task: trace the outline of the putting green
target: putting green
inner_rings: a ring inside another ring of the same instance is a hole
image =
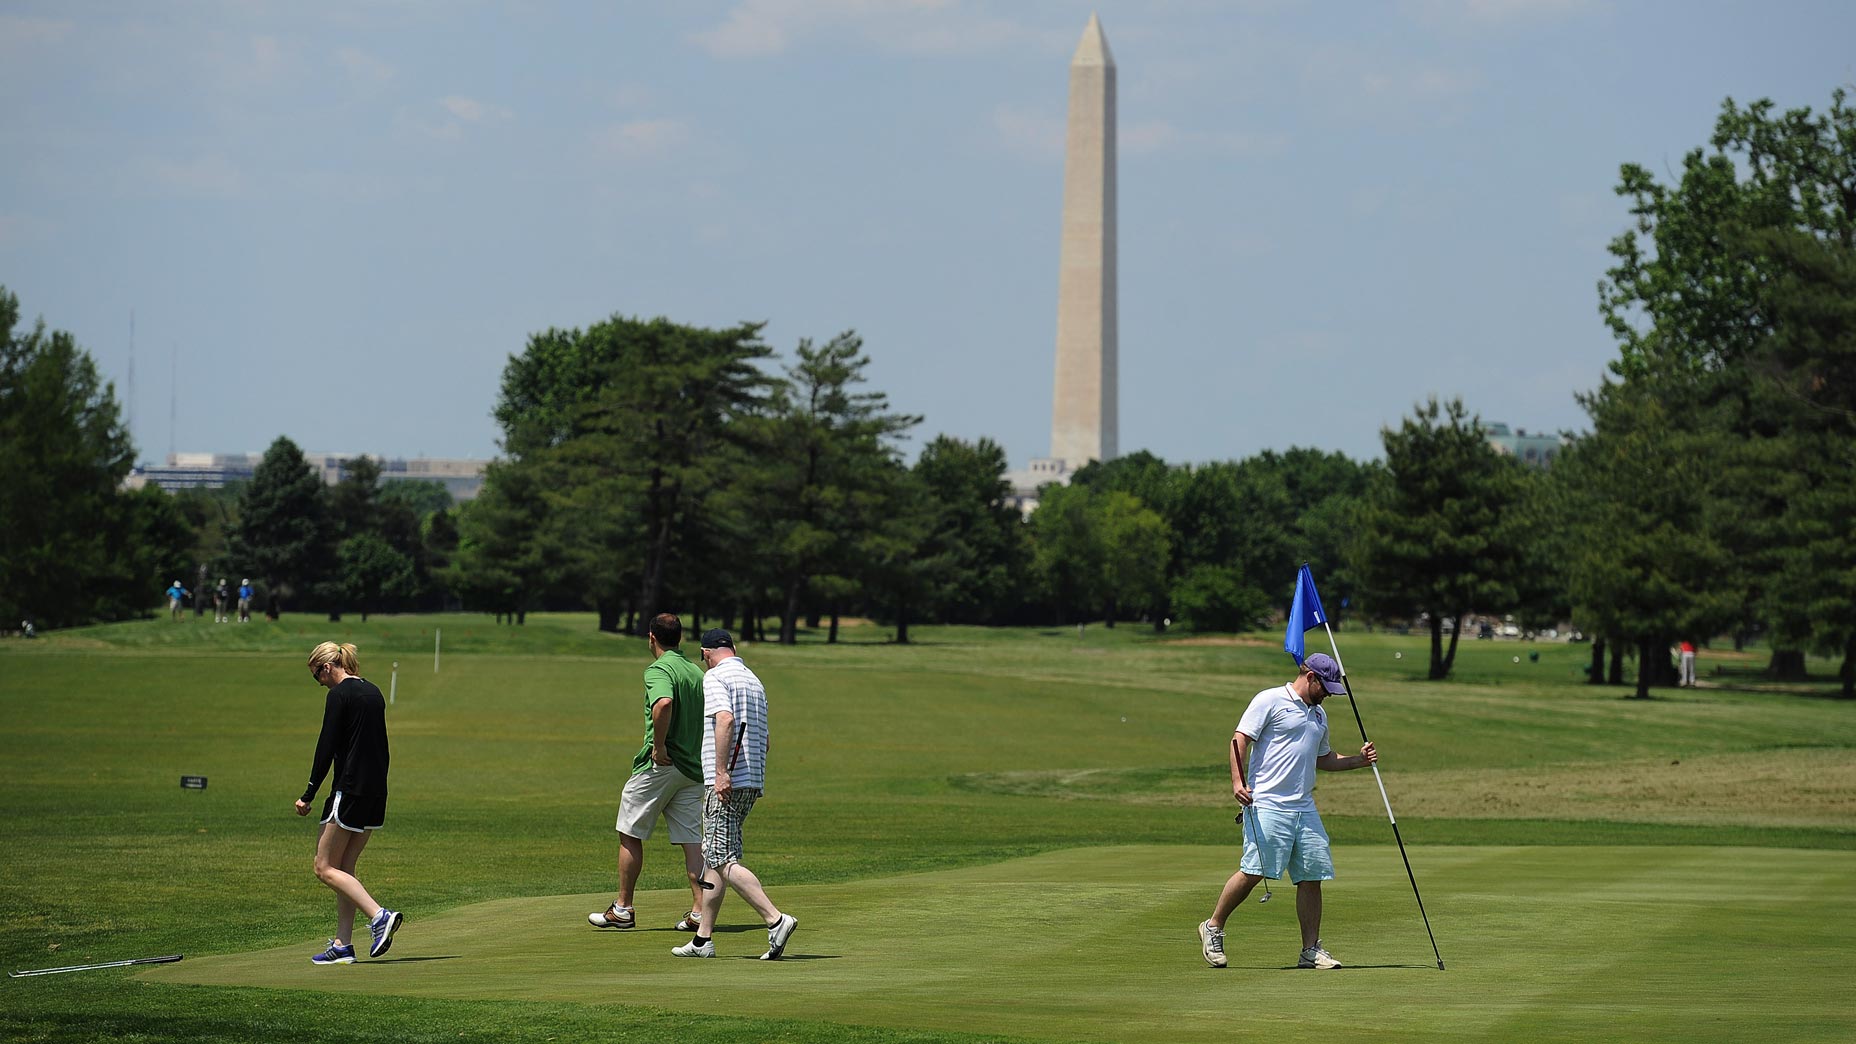
[[[1328,884],[1324,939],[1349,967],[1337,972],[1298,971],[1293,888],[1281,888],[1269,904],[1246,903],[1229,922],[1230,969],[1214,971],[1201,962],[1194,930],[1232,866],[1233,850],[1192,845],[1076,849],[979,867],[828,885],[768,887],[802,923],[783,962],[757,962],[765,933],[736,896],[725,906],[717,960],[676,960],[667,951],[686,937],[669,929],[687,896],[665,891],[640,895],[641,930],[595,931],[583,919],[609,895],[509,898],[427,915],[414,908],[389,957],[342,967],[312,968],[313,938],[287,948],[188,959],[139,974],[149,981],[456,998],[558,1001],[1056,1039],[1179,1042],[1263,1029],[1278,1043],[1364,1033],[1377,1040],[1498,1039],[1556,1040],[1849,1039],[1856,1034],[1856,1006],[1836,970],[1847,965],[1846,926],[1856,921],[1856,853],[1732,848],[1430,848],[1413,857],[1448,972],[1437,971],[1396,848],[1351,846],[1338,852],[1342,879]]]

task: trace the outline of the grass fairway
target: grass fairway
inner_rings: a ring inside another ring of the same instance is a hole
[[[1228,849],[1147,845],[1078,849],[957,870],[779,889],[780,902],[803,921],[784,962],[758,962],[765,935],[752,917],[723,924],[716,961],[671,960],[664,951],[684,937],[665,928],[624,933],[588,932],[580,918],[606,901],[603,894],[498,900],[453,910],[421,924],[385,960],[336,969],[309,969],[302,945],[161,966],[141,974],[149,981],[435,997],[567,1002],[649,995],[660,1006],[702,1014],[723,989],[732,1009],[772,1018],[1072,1040],[1164,1042],[1226,1032],[1235,1008],[1264,993],[1285,1001],[1284,1010],[1257,1016],[1276,1040],[1322,1039],[1325,1025],[1372,1026],[1374,1039],[1688,1040],[1763,1036],[1781,1012],[1804,1037],[1848,1027],[1848,1010],[1813,1027],[1805,1013],[1827,998],[1822,976],[1797,974],[1800,966],[1833,968],[1845,957],[1844,927],[1856,913],[1856,856],[1852,853],[1672,848],[1445,848],[1424,854],[1450,972],[1437,972],[1393,847],[1354,847],[1346,880],[1330,886],[1334,911],[1326,926],[1351,967],[1323,976],[1294,969],[1297,946],[1292,892],[1246,908],[1231,920],[1231,967],[1219,973],[1202,965],[1191,929],[1206,904],[1206,884],[1230,872]],[[680,895],[666,892],[643,898],[646,909],[674,911]]]
[[[1192,932],[1236,858],[1222,747],[1248,695],[1289,673],[1275,640],[1167,641],[1139,628],[994,631],[923,628],[914,647],[887,646],[879,628],[847,628],[845,644],[743,650],[771,688],[775,742],[769,793],[748,824],[749,863],[803,923],[787,962],[673,960],[673,932],[595,933],[582,918],[611,897],[616,793],[641,736],[641,643],[595,633],[586,616],[536,616],[520,629],[464,617],[233,624],[156,620],[0,644],[0,820],[10,844],[0,895],[0,962],[21,969],[185,951],[178,966],[5,981],[0,987],[0,1040],[327,1040],[958,1041],[978,1039],[1170,1040],[1259,1029],[1284,1042],[1361,1032],[1395,1040],[1845,1040],[1856,1038],[1856,1006],[1840,983],[1856,889],[1856,705],[1798,691],[1686,690],[1639,702],[1576,682],[1586,647],[1465,642],[1452,683],[1423,681],[1420,638],[1344,635],[1344,650],[1449,971],[1437,972],[1369,772],[1324,776],[1320,793],[1342,878],[1329,888],[1324,937],[1350,970],[1297,973],[1292,890],[1233,917],[1228,971],[1204,968]],[[364,674],[384,687],[399,660],[390,820],[360,864],[369,887],[411,918],[387,961],[318,970],[305,960],[331,929],[333,899],[308,873],[314,826],[289,814],[312,749],[322,698],[300,664],[324,636],[357,642]],[[641,919],[667,927],[683,904],[672,848],[650,845]],[[765,942],[735,899],[718,944],[725,958],[754,957]],[[1331,702],[1337,747],[1358,746],[1350,711]],[[433,630],[444,628],[443,669],[432,673]],[[180,791],[180,774],[208,775],[207,791]]]

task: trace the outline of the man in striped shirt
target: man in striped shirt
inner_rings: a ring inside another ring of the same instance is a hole
[[[797,924],[797,919],[780,911],[767,897],[757,877],[742,862],[742,822],[764,790],[764,763],[768,748],[767,701],[764,685],[739,657],[728,631],[715,628],[702,634],[704,713],[702,765],[706,787],[703,824],[703,909],[696,936],[688,943],[672,949],[673,956],[706,958],[715,956],[712,935],[726,890],[732,885],[768,926],[768,949],[759,959],[779,960]]]

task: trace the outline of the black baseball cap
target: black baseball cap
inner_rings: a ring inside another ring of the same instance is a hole
[[[702,649],[735,648],[732,638],[727,630],[718,628],[705,631],[701,636],[700,643]]]

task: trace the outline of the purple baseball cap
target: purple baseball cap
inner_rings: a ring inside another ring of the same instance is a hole
[[[1312,672],[1321,680],[1324,688],[1329,695],[1345,695],[1347,691],[1342,678],[1342,672],[1338,663],[1329,654],[1315,653],[1307,656],[1303,663],[1304,669]]]

